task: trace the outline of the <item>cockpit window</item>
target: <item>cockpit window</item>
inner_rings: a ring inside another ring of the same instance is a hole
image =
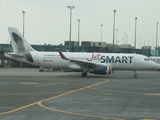
[[[145,58],[144,61],[150,61],[150,59],[149,58]]]

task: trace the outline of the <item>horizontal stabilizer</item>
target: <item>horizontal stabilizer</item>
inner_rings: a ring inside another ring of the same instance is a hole
[[[5,56],[9,55],[13,57],[17,57],[22,58],[26,56],[22,54],[16,54],[13,52],[11,53],[6,53]]]

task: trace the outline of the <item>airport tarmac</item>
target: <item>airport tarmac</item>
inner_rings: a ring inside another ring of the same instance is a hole
[[[14,68],[1,68],[0,71],[0,120],[160,120],[160,71],[138,71],[139,78],[135,79],[133,76],[133,71],[116,71],[110,76],[101,76],[92,74],[88,74],[87,78],[82,78],[79,72],[39,72],[38,69]]]

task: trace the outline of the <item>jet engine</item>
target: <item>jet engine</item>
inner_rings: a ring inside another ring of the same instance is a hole
[[[91,73],[103,75],[110,75],[112,72],[112,68],[109,66],[98,66],[93,69],[90,69],[89,73],[90,72]]]

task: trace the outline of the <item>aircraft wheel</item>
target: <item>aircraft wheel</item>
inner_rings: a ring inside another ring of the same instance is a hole
[[[82,77],[86,77],[87,75],[86,71],[85,73],[84,71],[81,75]]]
[[[138,78],[138,75],[136,74],[135,73],[134,78]]]

